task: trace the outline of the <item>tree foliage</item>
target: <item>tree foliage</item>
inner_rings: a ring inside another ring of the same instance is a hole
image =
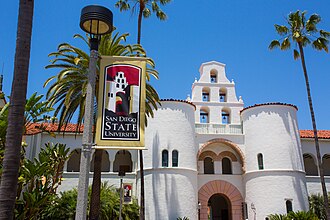
[[[295,212],[291,212],[287,214],[272,214],[268,216],[269,220],[317,220],[319,219],[315,214],[310,211],[306,212],[307,211],[299,211]]]
[[[54,197],[54,199],[50,205],[46,207],[41,219],[45,219],[49,220],[56,219],[74,219],[76,208],[77,192],[77,188],[71,190],[62,192],[58,195]],[[101,195],[100,197],[101,203],[99,219],[119,219],[119,209],[120,203],[118,190],[112,186],[109,186],[107,182],[103,182],[101,185]],[[136,200],[133,200],[133,204],[123,205],[122,216],[123,220],[135,220],[139,218],[138,214],[139,210]],[[89,188],[89,194],[91,194],[91,188]]]
[[[49,54],[52,59],[50,64],[46,66],[46,69],[50,69],[54,68],[59,69],[59,72],[55,75],[51,77],[44,83],[44,87],[49,86],[46,97],[49,101],[50,106],[56,106],[55,108],[54,117],[59,117],[59,128],[68,124],[72,119],[76,111],[78,116],[76,121],[77,127],[77,131],[83,121],[85,106],[86,93],[88,76],[89,55],[81,49],[67,43],[63,43],[58,46],[57,51]],[[101,37],[99,48],[100,55],[117,56],[128,56],[132,57],[137,55],[138,53],[145,57],[147,52],[139,45],[135,45],[125,44],[128,34],[121,34],[112,32],[112,33]],[[157,104],[159,104],[159,97],[155,89],[147,82],[146,89],[146,116],[153,116],[152,107],[157,108]],[[146,78],[148,82],[152,77],[158,79],[158,73],[155,69],[155,64],[152,59],[148,58],[147,64]],[[89,40],[77,34],[73,38],[82,39],[89,47]],[[97,76],[99,76],[99,61],[97,67]],[[96,91],[98,91],[98,79],[96,85]],[[93,106],[97,107],[96,100]]]
[[[61,184],[64,164],[70,157],[69,149],[63,144],[53,144],[47,143],[44,148],[42,148],[37,158],[30,160],[22,156],[21,162],[21,166],[19,174],[17,195],[15,217],[17,219],[39,219],[47,206],[51,205],[53,199],[56,194],[57,188]]]
[[[321,20],[321,17],[317,14],[312,14],[307,21],[306,18],[306,11],[302,12],[298,10],[298,11],[290,13],[287,18],[287,25],[281,25],[275,24],[275,29],[277,33],[281,36],[281,39],[272,41],[269,46],[269,49],[279,48],[282,50],[287,50],[291,48],[292,44],[296,47],[293,50],[294,59],[300,59],[301,53],[297,47],[298,44],[300,44],[304,47],[311,44],[314,49],[319,50],[323,50],[328,52],[328,45],[329,41],[330,33],[324,30],[320,30],[316,27]]]

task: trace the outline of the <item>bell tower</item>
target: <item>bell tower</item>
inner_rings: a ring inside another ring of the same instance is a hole
[[[200,74],[200,78],[195,80],[192,86],[192,97],[190,101],[196,105],[195,118],[195,123],[206,124],[241,124],[240,117],[240,112],[243,108],[244,104],[241,98],[237,99],[236,94],[234,81],[229,81],[226,76],[225,69],[225,64],[220,63],[215,61],[211,61],[202,64],[199,70]]]

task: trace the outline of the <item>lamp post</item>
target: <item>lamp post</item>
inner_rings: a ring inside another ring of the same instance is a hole
[[[90,54],[88,78],[88,82],[86,96],[84,119],[84,128],[82,142],[82,148],[80,164],[80,170],[78,188],[78,193],[76,211],[76,220],[86,219],[87,211],[88,190],[90,166],[91,152],[92,151],[93,139],[92,129],[93,125],[95,84],[96,70],[98,55],[98,47],[100,36],[111,32],[112,28],[113,18],[112,12],[108,9],[101,6],[91,5],[83,8],[81,12],[80,23],[81,29],[90,35],[89,44],[90,42]]]

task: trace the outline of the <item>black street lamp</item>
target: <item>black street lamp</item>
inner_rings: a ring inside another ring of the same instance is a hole
[[[93,122],[93,112],[95,88],[96,68],[98,56],[98,47],[100,36],[111,32],[113,27],[113,16],[111,11],[104,7],[95,5],[91,5],[83,8],[81,12],[80,25],[81,29],[90,35],[90,56],[89,65],[88,82],[86,94],[86,98],[84,118],[84,127],[82,143],[82,150],[80,164],[80,168],[76,214],[76,220],[86,219],[87,213],[88,188],[89,180],[90,162],[93,143],[93,136],[92,132]]]

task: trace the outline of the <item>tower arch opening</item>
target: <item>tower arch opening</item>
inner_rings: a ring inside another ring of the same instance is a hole
[[[210,72],[210,82],[213,83],[217,83],[218,81],[218,71],[216,69],[212,69]]]
[[[221,88],[219,91],[219,102],[227,102],[227,89],[225,88]]]

